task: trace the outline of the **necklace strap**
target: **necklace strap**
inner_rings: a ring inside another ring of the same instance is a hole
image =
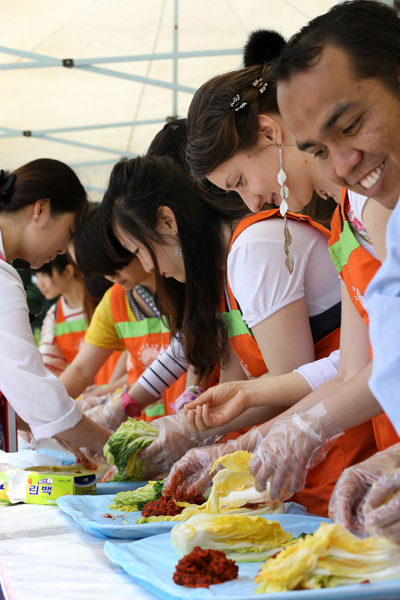
[[[154,298],[148,290],[147,290],[140,284],[138,284],[135,288],[135,290],[138,294],[140,298],[144,301],[146,305],[159,320],[160,318],[160,314],[157,308],[155,303]]]

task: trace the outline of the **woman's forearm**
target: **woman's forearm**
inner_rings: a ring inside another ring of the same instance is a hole
[[[76,398],[82,393],[83,393],[87,386],[92,383],[92,379],[88,377],[85,372],[80,369],[77,365],[72,364],[60,375],[59,379],[62,384],[66,387],[68,393],[72,398]]]
[[[363,423],[372,418],[379,415],[383,412],[381,407],[369,389],[368,382],[371,370],[371,362],[345,383],[339,376],[338,376],[327,382],[322,386],[304,398],[299,402],[274,419],[260,426],[260,432],[266,436],[274,422],[283,416],[301,412],[314,405],[319,401],[323,401],[325,408],[331,417],[339,427],[341,427],[344,431]]]
[[[248,407],[288,407],[297,403],[310,393],[312,389],[306,379],[299,373],[295,371],[281,375],[273,376],[268,373],[257,379],[242,383],[248,397]]]

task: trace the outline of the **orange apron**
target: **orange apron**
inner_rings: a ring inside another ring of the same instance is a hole
[[[87,322],[85,318],[67,321],[63,312],[61,298],[58,299],[55,314],[55,329],[54,327],[55,340],[68,364],[71,364],[78,353],[81,345],[84,341],[84,338],[87,327]],[[116,351],[109,357],[105,363],[97,373],[95,377],[95,384],[98,386],[108,383],[110,379],[121,353]]]
[[[305,487],[293,496],[292,500],[307,507],[308,511],[319,515],[326,516],[330,497],[337,480],[344,469],[348,466],[365,459],[376,452],[376,447],[371,422],[349,430],[346,434],[337,439],[324,461],[311,470],[307,477]],[[229,334],[233,348],[252,376],[259,377],[267,372],[267,367],[263,361],[261,353],[251,332],[242,320],[242,326],[231,328]],[[318,340],[315,344],[315,355],[317,359],[327,356],[334,350],[339,349],[340,337],[340,329],[334,318],[330,319],[328,310],[328,320],[331,320],[331,331],[325,331],[323,339],[319,339],[319,334],[313,337]],[[240,222],[233,235],[231,245],[241,232],[247,227],[255,222],[272,217],[280,218],[279,209],[262,212],[247,217]],[[287,212],[289,218],[305,222],[321,231],[328,239],[330,232],[326,228],[314,222],[307,216]],[[241,315],[239,307],[228,285],[231,312],[236,311]],[[233,320],[228,318],[228,329]]]
[[[118,284],[114,284],[110,295],[111,309],[117,334],[122,343],[127,349],[129,353],[128,366],[128,379],[130,386],[134,383],[151,363],[157,358],[161,350],[166,350],[170,342],[170,333],[159,318],[146,318],[141,321],[130,320],[128,316],[128,309],[125,290]],[[172,413],[171,404],[185,388],[186,378],[186,373],[163,393],[163,402],[157,402],[145,409],[139,418],[149,421]]]
[[[359,244],[345,215],[345,202],[347,198],[347,190],[343,188],[341,205],[336,209],[332,221],[332,231],[329,246],[331,257],[349,293],[351,299],[358,312],[368,326],[368,315],[364,307],[364,296],[366,288],[380,266],[381,262],[372,256]],[[380,451],[400,441],[400,439],[385,413],[372,419],[377,447]]]

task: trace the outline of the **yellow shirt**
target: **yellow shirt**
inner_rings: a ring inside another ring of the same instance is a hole
[[[111,301],[110,299],[112,287],[107,290],[102,299],[96,308],[91,321],[85,335],[85,341],[98,348],[118,350],[122,351],[126,350],[125,346],[121,343],[116,330],[111,308]],[[127,307],[128,321],[133,322],[137,321],[130,307],[125,294],[125,300]]]

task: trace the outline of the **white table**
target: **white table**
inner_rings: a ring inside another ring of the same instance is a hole
[[[130,578],[123,570],[112,563],[104,554],[104,540],[87,533],[69,516],[56,506],[18,504],[12,505],[0,504],[0,585],[6,600],[157,600],[155,596]],[[22,468],[33,465],[54,463],[54,459],[47,459],[37,452],[24,449],[16,453],[6,454],[0,450],[0,463],[7,462]],[[128,543],[124,541],[113,540],[119,543]]]
[[[0,505],[0,583],[6,600],[90,600],[156,600],[155,596],[130,578],[121,568],[116,566],[105,556],[103,548],[105,541],[86,532],[56,506],[16,504],[18,505]]]

